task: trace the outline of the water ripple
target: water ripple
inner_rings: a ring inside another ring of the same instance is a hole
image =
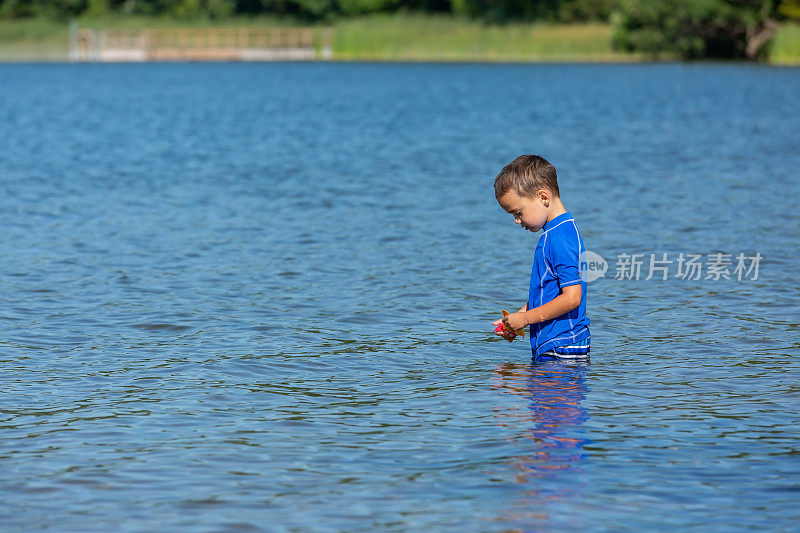
[[[797,523],[798,376],[800,295],[791,281],[796,272],[798,133],[800,70],[740,65],[413,65],[285,64],[0,65],[0,116],[8,129],[6,150],[0,151],[0,332],[3,530],[55,529],[88,531],[213,530],[461,530],[790,529]],[[575,214],[587,246],[610,261],[607,276],[588,287],[593,339],[591,363],[532,365],[526,342],[497,342],[489,326],[497,311],[525,300],[534,238],[521,233],[494,203],[490,179],[514,155],[541,152],[557,165],[565,205]],[[613,280],[617,253],[761,253],[765,258],[757,280]]]

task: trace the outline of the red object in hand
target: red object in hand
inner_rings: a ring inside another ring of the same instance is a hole
[[[500,333],[504,331],[508,331],[513,334],[507,338],[508,342],[512,342],[518,335],[524,337],[524,329],[520,329],[515,331],[510,328],[507,324],[503,323],[494,330],[496,333]],[[501,310],[502,314],[503,318],[504,318],[510,314],[507,310]]]
[[[500,333],[504,331],[511,331],[511,330],[507,325],[503,324],[497,326],[494,331],[497,333]],[[514,332],[512,336],[508,338],[508,342],[512,342],[515,337],[516,337],[516,333]]]

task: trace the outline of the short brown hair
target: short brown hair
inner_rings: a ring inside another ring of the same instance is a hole
[[[540,156],[527,154],[521,155],[505,166],[497,176],[494,183],[495,195],[498,200],[512,188],[518,196],[533,197],[539,189],[547,189],[556,196],[560,196],[558,186],[556,169],[545,159]]]

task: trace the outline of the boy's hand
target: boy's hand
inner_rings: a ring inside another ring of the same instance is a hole
[[[503,328],[504,324],[503,320],[501,319],[492,322],[493,325],[499,328],[494,330],[496,334],[502,337],[510,342],[517,336],[514,330],[510,330],[506,328]]]
[[[519,330],[524,328],[529,325],[525,312],[515,312],[517,313],[512,313],[504,317],[500,322],[505,324],[513,331]]]

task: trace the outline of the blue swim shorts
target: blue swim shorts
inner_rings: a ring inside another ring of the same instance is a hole
[[[579,359],[588,357],[590,350],[590,339],[588,338],[567,346],[556,347],[541,353],[535,360],[550,359]]]

